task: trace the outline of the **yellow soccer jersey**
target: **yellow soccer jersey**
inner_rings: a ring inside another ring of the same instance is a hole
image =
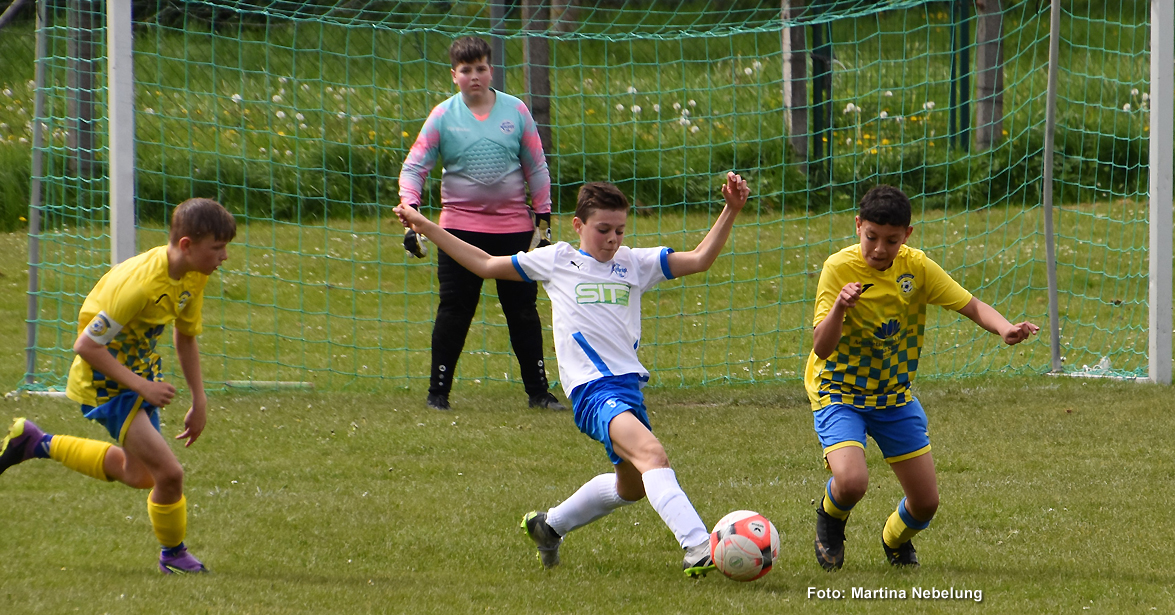
[[[817,289],[813,327],[822,322],[831,310],[842,288],[850,282],[858,282],[865,286],[855,307],[847,310],[841,337],[834,352],[825,360],[810,352],[805,371],[805,385],[814,411],[833,404],[846,404],[866,410],[902,406],[910,400],[908,390],[916,372],[924,337],[927,304],[935,304],[956,311],[966,306],[973,296],[920,250],[903,245],[890,268],[881,272],[869,266],[862,257],[860,243],[833,254],[825,261]]]
[[[166,324],[174,322],[177,330],[186,335],[198,335],[202,328],[201,312],[204,288],[209,277],[199,272],[188,272],[179,281],[169,278],[167,245],[147,251],[119,264],[101,278],[86,298],[80,310],[78,332],[104,345],[117,360],[137,374],[151,380],[159,379],[161,358],[155,351],[156,343]],[[70,370],[66,396],[80,404],[95,406],[100,405],[125,390],[125,386],[95,370],[81,356],[76,356]]]

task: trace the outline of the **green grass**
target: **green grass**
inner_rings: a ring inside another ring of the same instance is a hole
[[[806,588],[949,588],[983,590],[983,608],[996,613],[1065,612],[1090,607],[1102,612],[1165,612],[1175,607],[1165,549],[1175,537],[1166,518],[1171,453],[1165,435],[1175,428],[1174,409],[1167,387],[1035,377],[932,382],[917,388],[929,417],[943,503],[935,523],[916,540],[924,567],[915,572],[890,571],[876,542],[885,518],[900,498],[900,488],[872,445],[867,456],[873,473],[869,494],[855,510],[848,532],[848,560],[844,571],[826,575],[812,559],[812,505],[826,479],[802,389],[796,384],[648,390],[651,419],[692,501],[709,524],[730,510],[750,507],[768,516],[781,531],[782,555],[773,573],[749,585],[716,577],[695,583],[680,576],[680,551],[652,508],[641,502],[567,536],[561,568],[544,573],[517,525],[522,512],[552,506],[609,465],[599,447],[576,431],[569,415],[523,410],[519,390],[458,386],[453,413],[440,414],[423,409],[423,387],[393,394],[213,394],[206,434],[193,448],[176,450],[187,471],[191,547],[214,572],[202,578],[162,578],[154,568],[155,546],[145,514],[144,493],[83,478],[49,462],[30,462],[3,474],[0,522],[8,539],[0,543],[0,593],[11,612],[226,613],[473,613],[695,612],[788,613],[973,612],[974,602],[808,601]],[[5,417],[28,415],[52,431],[102,438],[103,430],[82,420],[71,403],[23,398],[2,404]],[[164,412],[164,434],[178,433],[183,398]]]

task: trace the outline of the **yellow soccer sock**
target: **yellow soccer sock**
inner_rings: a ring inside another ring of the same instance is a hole
[[[50,457],[70,469],[103,481],[110,481],[104,470],[104,462],[106,454],[112,444],[100,441],[61,435],[54,435],[50,443]]]
[[[169,504],[160,504],[153,502],[149,495],[147,508],[154,532],[161,545],[166,548],[176,547],[184,541],[186,534],[187,518],[186,497],[182,496],[179,501]]]
[[[840,520],[846,520],[854,506],[844,506],[836,502],[832,496],[831,487],[833,479],[830,479],[826,485],[826,491],[821,504],[822,508],[828,515]]]
[[[931,520],[919,521],[910,514],[906,507],[906,501],[904,497],[896,509],[888,518],[883,529],[883,539],[886,545],[892,548],[896,548],[908,541],[919,532],[929,526]]]

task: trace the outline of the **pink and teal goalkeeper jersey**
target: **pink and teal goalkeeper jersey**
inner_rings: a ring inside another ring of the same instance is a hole
[[[442,210],[439,223],[443,228],[499,234],[529,231],[533,229],[526,201],[526,186],[530,189],[534,212],[547,214],[551,209],[550,177],[536,124],[528,109],[520,99],[496,90],[496,101],[488,116],[480,118],[474,116],[459,93],[437,105],[426,120],[403,165],[399,178],[399,191],[401,204],[419,204],[425,179],[436,163],[438,156],[443,159],[441,190]]]

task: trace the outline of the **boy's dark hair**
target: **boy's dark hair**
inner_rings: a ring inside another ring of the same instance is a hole
[[[575,216],[585,223],[594,212],[601,210],[607,210],[611,211],[622,210],[626,211],[629,207],[629,203],[626,197],[615,185],[605,182],[590,182],[582,186],[578,194]]]
[[[911,205],[908,197],[899,189],[893,186],[881,184],[876,186],[866,193],[859,203],[858,217],[863,221],[869,221],[879,225],[896,226],[905,228],[910,226],[911,218]]]
[[[169,244],[178,245],[180,238],[187,237],[194,241],[198,241],[208,236],[212,236],[218,241],[231,241],[236,235],[236,221],[232,214],[215,200],[204,198],[191,198],[179,204],[173,211],[169,234]]]
[[[456,39],[449,48],[449,57],[453,68],[462,63],[472,64],[484,58],[488,62],[492,60],[492,51],[490,45],[482,39],[474,36],[467,36]]]

